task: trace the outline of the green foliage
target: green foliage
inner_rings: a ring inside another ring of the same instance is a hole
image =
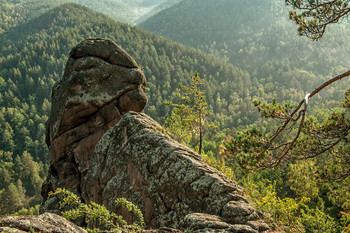
[[[291,190],[294,191],[297,196],[304,196],[312,198],[316,198],[319,194],[319,190],[317,178],[317,171],[316,162],[315,158],[310,160],[302,161],[296,161],[296,164],[290,163],[288,166],[288,180],[287,182]]]
[[[328,214],[327,215],[323,200],[319,198],[312,200],[309,195],[298,195],[290,197],[281,197],[279,193],[286,193],[286,190],[277,192],[277,186],[281,186],[277,182],[269,177],[275,171],[266,171],[261,173],[250,174],[240,178],[243,186],[246,190],[251,200],[254,202],[257,209],[263,211],[267,216],[266,221],[272,224],[272,228],[289,232],[340,232],[341,228],[339,222]]]
[[[350,92],[346,92],[346,100],[343,104],[343,109],[339,108],[321,123],[317,122],[316,118],[310,116],[307,120],[297,123],[299,119],[305,118],[305,109],[300,111],[296,116],[290,114],[291,105],[287,104],[283,106],[274,101],[272,104],[266,104],[256,103],[257,107],[264,117],[269,118],[275,118],[282,120],[280,124],[281,126],[275,134],[271,136],[256,129],[250,129],[237,133],[236,137],[228,141],[224,145],[228,154],[238,159],[242,166],[265,167],[269,165],[274,166],[280,164],[282,160],[293,159],[302,159],[313,158],[327,152],[332,154],[334,166],[330,168],[328,163],[328,175],[336,179],[338,173],[338,177],[345,176],[349,170],[344,166],[348,160],[348,133],[350,128],[346,113],[350,111],[347,104]],[[285,142],[281,132],[293,139]],[[288,130],[280,131],[284,127],[288,126]],[[281,137],[280,141],[275,141],[276,137]],[[286,125],[289,120],[291,122],[291,126]],[[292,113],[297,113],[294,109]]]
[[[206,163],[220,171],[228,178],[232,180],[235,180],[235,175],[232,169],[226,165],[225,160],[221,159],[222,160],[219,160],[216,158],[212,156],[208,156],[207,154],[202,154],[203,157]]]
[[[335,232],[346,231],[348,227],[347,217],[349,212],[350,182],[348,133],[350,128],[348,120],[350,92],[346,91],[342,106],[329,115],[324,114],[325,119],[320,123],[315,117],[309,117],[304,123],[294,129],[290,127],[277,143],[271,139],[281,135],[277,130],[275,135],[271,136],[254,129],[238,132],[236,136],[224,143],[225,155],[245,169],[255,170],[261,168],[266,168],[268,164],[280,165],[280,169],[286,172],[285,184],[294,200],[288,200],[290,207],[294,203],[298,223],[291,223],[295,225],[300,225],[307,232]],[[290,118],[289,104],[283,107],[275,102],[271,104],[257,104],[261,111],[263,116],[284,120],[281,124]],[[270,198],[266,202],[267,212],[273,212],[269,205],[283,209],[284,199],[277,199],[270,192]],[[287,141],[296,136],[296,131],[301,132],[291,147],[284,147],[291,144]],[[257,203],[264,209],[265,203]],[[274,219],[280,219],[280,215],[273,216]],[[285,220],[281,219],[282,223],[288,225]],[[306,197],[309,203],[303,202]],[[323,204],[327,202],[327,208]],[[289,209],[287,213],[293,213]],[[292,215],[287,219],[293,219]]]
[[[171,133],[175,138],[175,139],[181,143],[183,143],[188,144],[190,141],[192,136],[193,130],[191,126],[191,121],[192,121],[188,116],[187,118],[183,109],[181,109],[182,107],[185,108],[185,105],[179,105],[180,108],[175,108],[172,111],[170,116],[165,120],[165,124],[167,131]],[[164,103],[167,104],[167,102]]]
[[[243,168],[249,170],[253,170],[260,167],[265,160],[271,157],[271,153],[266,146],[269,140],[268,136],[259,131],[258,129],[253,128],[242,131],[237,131],[235,137],[231,137],[230,139],[223,143],[224,150],[223,155],[227,158],[232,158]]]
[[[319,190],[322,187],[317,182],[316,187],[312,187],[314,179],[310,174],[305,175],[306,171],[299,172],[305,168],[314,169],[312,163],[303,163],[306,161],[300,161],[299,168],[291,167],[287,172],[280,168],[265,170],[255,173],[247,173],[233,162],[225,162],[221,156],[216,158],[204,154],[203,157],[207,163],[225,174],[226,176],[239,182],[241,186],[245,189],[246,194],[254,206],[265,214],[265,221],[270,225],[271,230],[282,231],[290,233],[295,232],[306,232],[310,233],[317,232],[340,232],[346,229],[347,214],[342,213],[342,218],[336,215],[326,207],[325,202],[322,198],[327,199],[322,192],[311,192],[315,189]],[[306,185],[299,191],[296,186],[301,186]]]
[[[306,233],[307,232],[311,233],[313,232],[318,233],[327,232],[331,233],[332,232],[339,232],[340,228],[336,221],[331,217],[325,213],[323,208],[322,205],[320,210],[318,206],[316,206],[316,208],[311,209],[307,206],[303,206],[305,207],[301,210],[301,222],[303,225]]]
[[[69,220],[84,219],[88,225],[88,232],[118,232],[121,230],[126,230],[129,232],[139,231],[144,225],[142,213],[139,208],[132,203],[128,201],[124,198],[118,198],[115,202],[115,210],[123,208],[132,213],[135,218],[135,222],[130,226],[121,216],[114,213],[108,210],[105,206],[97,204],[93,202],[89,204],[82,203],[78,196],[72,193],[67,190],[58,188],[55,192],[50,192],[48,197],[58,197],[60,201],[60,209],[66,209],[68,206],[69,210],[62,212],[63,217]]]
[[[254,104],[263,117],[268,118],[273,118],[284,119],[288,114],[293,107],[294,106],[290,103],[286,103],[283,105],[277,102],[275,98],[272,100],[272,104],[262,103],[262,101],[260,100],[254,100]]]
[[[253,185],[244,184],[245,187],[254,188],[250,191],[252,198],[257,200],[257,207],[271,215],[274,221],[278,220],[283,227],[294,233],[289,226],[293,225],[302,232],[348,232],[348,220],[350,191],[349,162],[349,147],[348,142],[349,122],[348,118],[350,94],[348,90],[345,94],[345,100],[342,105],[343,108],[337,108],[331,115],[324,114],[323,120],[320,124],[315,117],[309,117],[299,129],[301,133],[293,147],[285,151],[283,147],[287,143],[283,142],[298,129],[290,128],[278,143],[272,145],[271,137],[276,138],[275,135],[269,136],[256,130],[250,129],[243,132],[238,132],[237,136],[224,144],[226,150],[233,160],[244,168],[252,169],[261,167],[260,164],[268,164],[263,160],[272,161],[280,155],[281,151],[287,156],[276,164],[282,166],[278,169],[287,172],[284,178],[284,186],[288,188],[287,193],[289,199],[279,197],[273,191],[276,186],[268,186],[272,191],[268,193],[256,190]],[[289,105],[283,106],[275,102],[271,104],[257,104],[261,111],[263,116],[285,120],[290,116]],[[260,203],[261,198],[267,199]],[[264,152],[268,156],[263,156]]]
[[[346,16],[350,13],[349,2],[348,0],[342,0],[320,1],[308,0],[304,1],[298,0],[285,0],[286,4],[292,6],[294,10],[298,10],[302,12],[300,13],[292,10],[289,14],[291,20],[292,20],[299,26],[298,31],[300,35],[303,35],[315,40],[322,38],[326,28],[329,24],[338,23],[341,18]]]
[[[125,198],[118,198],[115,202],[116,209],[123,208],[132,213],[135,218],[135,225],[142,228],[144,225],[144,221],[142,213],[140,209],[135,205],[131,202],[127,201],[127,199]]]
[[[12,215],[16,216],[31,215],[39,215],[40,207],[40,205],[35,205],[35,206],[28,208],[23,208],[18,211]]]
[[[341,216],[342,225],[346,226],[343,228],[344,232],[345,233],[349,233],[350,231],[350,213],[342,212],[341,211],[342,218]]]
[[[179,84],[183,94],[177,92],[176,96],[180,99],[181,104],[177,104],[172,102],[173,101],[164,102],[164,104],[169,105],[173,107],[173,109],[170,116],[165,122],[167,128],[180,142],[184,141],[186,144],[195,135],[199,134],[199,147],[198,151],[200,155],[202,152],[203,130],[204,127],[216,127],[213,123],[209,124],[205,122],[206,116],[211,113],[208,109],[208,105],[206,101],[205,91],[199,89],[203,84],[204,80],[201,79],[198,72],[195,72],[194,76],[191,76],[191,86],[186,86],[180,83]]]

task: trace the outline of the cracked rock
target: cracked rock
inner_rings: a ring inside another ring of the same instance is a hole
[[[120,214],[130,223],[134,217],[126,211],[115,210],[114,202],[117,198],[124,197],[138,206],[144,214],[146,228],[151,229],[176,229],[173,231],[214,232],[238,232],[255,233],[265,231],[268,227],[261,219],[261,214],[254,209],[243,195],[241,187],[218,171],[205,163],[202,157],[189,148],[172,139],[161,126],[146,114],[141,113],[147,102],[145,91],[146,79],[134,60],[115,43],[107,39],[88,39],[73,48],[62,78],[54,87],[52,93],[52,110],[47,126],[47,141],[50,151],[50,167],[48,177],[42,188],[43,202],[41,211],[60,213],[58,201],[54,198],[48,198],[48,193],[59,187],[73,191],[86,203],[93,202],[104,205],[110,210]]]
[[[147,98],[145,92],[146,80],[144,75],[132,57],[110,39],[86,39],[71,50],[62,79],[54,85],[52,93],[52,109],[47,125],[47,132],[46,141],[50,151],[50,165],[48,177],[42,188],[42,194],[44,201],[41,211],[51,211],[52,202],[45,205],[49,192],[59,187],[63,187],[72,191],[79,195],[82,172],[89,168],[91,157],[97,143],[106,131],[116,125],[123,114],[131,110],[141,112],[147,103]]]

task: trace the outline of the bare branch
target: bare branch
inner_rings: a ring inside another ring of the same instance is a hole
[[[348,71],[333,78],[325,82],[315,89],[310,93],[308,93],[305,97],[298,105],[289,115],[286,119],[282,126],[278,128],[278,129],[267,144],[267,150],[273,150],[278,151],[276,150],[282,149],[281,154],[277,159],[270,162],[266,167],[275,167],[279,166],[281,162],[288,154],[295,144],[298,138],[300,137],[305,120],[308,104],[308,100],[325,88],[333,83],[346,77],[350,76],[350,69]],[[287,127],[292,121],[293,124],[300,119],[301,116],[301,120],[298,127],[298,131],[291,141],[285,142],[276,146],[273,146],[273,143],[278,137]],[[340,142],[340,139],[334,143],[317,154],[318,155],[323,153],[332,148]],[[293,118],[296,114],[297,118]],[[299,109],[304,106],[301,110]]]

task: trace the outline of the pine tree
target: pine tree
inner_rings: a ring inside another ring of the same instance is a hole
[[[189,87],[180,83],[179,85],[183,93],[184,94],[178,93],[175,95],[180,98],[181,104],[177,104],[170,101],[164,103],[173,107],[172,113],[168,119],[167,117],[165,124],[167,125],[167,129],[172,133],[173,133],[177,140],[188,143],[193,135],[199,135],[199,147],[198,152],[200,155],[202,151],[203,133],[203,127],[214,127],[214,124],[209,124],[205,123],[206,116],[211,113],[208,109],[208,105],[206,101],[205,90],[200,90],[200,88],[204,82],[200,77],[198,72],[194,72],[194,76],[191,76],[191,83]]]
[[[323,0],[319,1],[311,0],[285,0],[286,4],[292,6],[294,10],[290,11],[289,15],[291,20],[292,20],[299,26],[298,31],[300,35],[307,36],[313,40],[317,40],[321,38],[325,32],[326,27],[330,24],[334,23],[338,23],[340,19],[346,16],[350,13],[349,0]]]

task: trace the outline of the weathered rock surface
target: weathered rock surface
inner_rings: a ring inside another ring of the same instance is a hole
[[[260,220],[261,214],[256,211],[242,195],[242,190],[237,184],[227,178],[220,172],[204,163],[201,157],[190,149],[180,144],[164,134],[163,128],[156,122],[145,114],[133,112],[125,114],[115,127],[107,131],[96,146],[94,154],[91,158],[90,167],[83,174],[81,189],[83,199],[87,202],[93,201],[104,205],[113,211],[115,198],[125,197],[139,206],[143,211],[147,227],[158,228],[164,226],[183,229],[202,231],[206,229],[219,229],[224,232],[260,232],[268,229],[267,225]]]
[[[59,204],[56,198],[48,198],[48,192],[62,186],[79,195],[85,203],[95,202],[107,206],[110,210],[115,211],[114,202],[118,197],[124,197],[136,204],[143,212],[147,228],[155,228],[167,230],[172,228],[195,232],[237,232],[256,233],[265,231],[268,227],[261,219],[262,214],[256,211],[242,195],[242,190],[236,183],[228,179],[220,172],[206,164],[198,154],[168,137],[164,129],[155,121],[141,112],[148,101],[144,91],[146,83],[144,75],[130,56],[112,41],[104,39],[88,39],[72,49],[62,80],[55,85],[52,94],[52,109],[47,128],[47,141],[50,151],[50,168],[48,177],[42,188],[42,193],[44,200],[41,210],[59,213]],[[132,220],[132,216],[124,211],[120,213],[128,220]]]
[[[77,226],[60,216],[52,213],[45,213],[38,216],[17,216],[13,217],[13,216],[0,219],[0,232],[17,233],[33,232],[50,233],[86,233],[87,231]]]
[[[142,111],[148,101],[145,92],[146,79],[134,60],[128,54],[112,41],[107,39],[86,39],[71,50],[63,77],[54,87],[52,93],[52,110],[48,123],[46,140],[50,150],[50,168],[48,177],[43,186],[42,193],[45,202],[49,192],[59,187],[65,187],[79,194],[81,176],[81,172],[89,167],[89,162],[95,146],[105,132],[116,124],[122,115],[130,110],[137,111]]]

